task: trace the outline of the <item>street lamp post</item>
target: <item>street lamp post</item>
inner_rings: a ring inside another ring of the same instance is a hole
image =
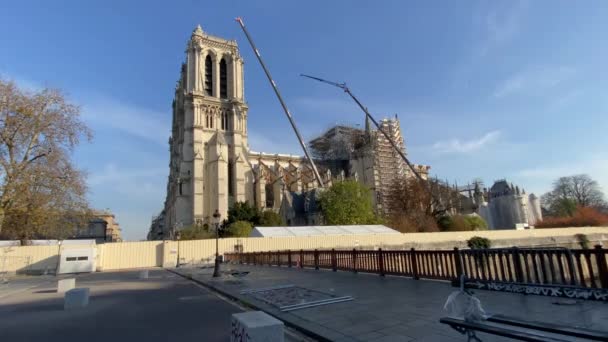
[[[180,245],[179,241],[181,238],[181,233],[178,229],[175,234],[175,238],[177,242],[177,263],[176,268],[179,268],[180,264]]]
[[[219,232],[221,213],[220,215],[219,210],[216,209],[213,215],[216,231],[216,253],[214,270],[213,277],[220,277],[220,269],[219,248]]]

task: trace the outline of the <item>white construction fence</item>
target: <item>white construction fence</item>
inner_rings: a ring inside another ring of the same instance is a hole
[[[506,230],[428,233],[386,234],[280,237],[225,238],[219,240],[219,253],[236,252],[249,252],[291,250],[372,248],[383,248],[450,249],[454,247],[466,247],[466,240],[474,236],[488,237],[496,247],[507,247],[515,245],[533,247],[568,243],[576,245],[578,233],[587,236],[591,244],[608,242],[608,227],[585,227],[583,228],[570,228],[523,230]],[[215,239],[208,240],[123,242],[95,245],[96,269],[100,271],[156,267],[175,267],[179,258],[180,264],[196,264],[211,263],[215,254]],[[59,263],[59,257],[64,249],[79,248],[77,244],[59,244],[44,246],[16,246],[0,247],[0,274],[15,273],[55,273]]]

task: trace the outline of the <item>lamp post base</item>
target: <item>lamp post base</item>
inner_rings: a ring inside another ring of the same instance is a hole
[[[220,261],[219,257],[216,257],[215,262],[214,268],[213,277],[219,277],[221,276],[220,271]]]

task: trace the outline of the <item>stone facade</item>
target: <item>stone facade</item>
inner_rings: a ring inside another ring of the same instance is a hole
[[[198,26],[193,32],[186,46],[186,60],[182,65],[173,100],[172,134],[169,140],[170,159],[166,198],[162,212],[153,219],[148,239],[171,239],[181,227],[211,223],[213,214],[217,209],[225,219],[229,208],[234,203],[247,201],[262,209],[270,209],[278,212],[282,209],[296,221],[294,208],[285,208],[294,202],[308,203],[314,197],[302,195],[318,188],[312,169],[306,159],[300,156],[250,151],[247,132],[248,108],[244,94],[244,78],[243,61],[236,42],[209,35]],[[407,173],[396,153],[376,153],[383,148],[373,147],[345,162],[346,168],[338,169],[320,160],[319,170],[326,186],[337,178],[356,177],[375,191],[374,198],[380,209],[382,197],[377,195],[387,179],[382,168],[388,163],[394,162],[398,174]],[[398,120],[386,120],[381,122],[403,146]],[[374,133],[372,146],[385,146],[384,138]],[[312,212],[309,221],[319,224],[318,214]],[[428,174],[428,166],[417,166],[424,175]],[[300,198],[293,198],[293,194],[300,194]]]
[[[379,130],[371,128],[367,119],[365,130],[346,126],[334,126],[321,135],[310,142],[311,148],[319,159],[319,167],[328,169],[340,179],[349,178],[356,179],[370,189],[374,206],[379,213],[390,215],[394,209],[390,206],[392,189],[395,183],[414,176],[412,171],[383,134]],[[379,122],[382,130],[388,134],[402,152],[407,155],[399,119],[395,116],[394,118],[385,118]],[[413,164],[414,168],[424,179],[428,178],[430,166],[425,165]]]
[[[478,188],[475,194],[476,202],[479,202],[478,213],[488,224],[489,229],[513,229],[518,226],[532,226],[537,222],[542,220],[542,216],[540,204],[540,199],[533,194],[526,194],[525,190],[520,190],[518,186],[514,186],[506,182],[506,180],[500,180],[495,182],[489,191],[481,192]]]
[[[169,141],[170,151],[170,168],[164,212],[164,224],[170,228],[208,222],[217,208],[225,219],[230,204],[236,201],[253,200],[253,194],[245,188],[246,182],[252,179],[251,171],[247,163],[248,152],[247,133],[247,116],[248,108],[244,100],[243,63],[236,42],[207,35],[199,26],[193,32],[186,49],[186,61],[182,66],[180,76],[176,86],[173,107],[172,135]]]
[[[173,233],[165,228],[165,212],[163,209],[159,215],[153,217],[149,231],[147,235],[147,240],[158,240],[170,239],[174,238],[168,234]]]
[[[93,217],[89,222],[86,228],[79,229],[73,237],[77,239],[95,239],[97,243],[108,242],[118,242],[122,240],[121,235],[121,231],[119,223],[116,220],[115,215],[107,211],[98,211],[93,213]]]

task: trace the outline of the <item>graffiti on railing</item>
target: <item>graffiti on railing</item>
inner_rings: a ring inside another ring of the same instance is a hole
[[[413,247],[410,251],[394,250],[361,250],[343,251],[329,250],[289,251],[238,253],[228,255],[229,260],[251,264],[309,267],[347,271],[408,276],[418,279],[424,278],[453,281],[458,274],[467,274],[472,287],[498,291],[549,296],[608,301],[608,275],[607,250],[598,244],[593,250],[570,250],[553,248],[531,249],[510,248],[506,249],[466,250],[441,251],[429,250],[416,251]]]
[[[589,299],[603,301],[608,301],[608,290],[604,289],[574,288],[570,288],[555,286],[543,286],[519,284],[492,282],[484,282],[476,281],[474,282],[467,282],[465,286],[481,289],[507,292],[539,295],[559,297],[564,297],[576,299]]]

